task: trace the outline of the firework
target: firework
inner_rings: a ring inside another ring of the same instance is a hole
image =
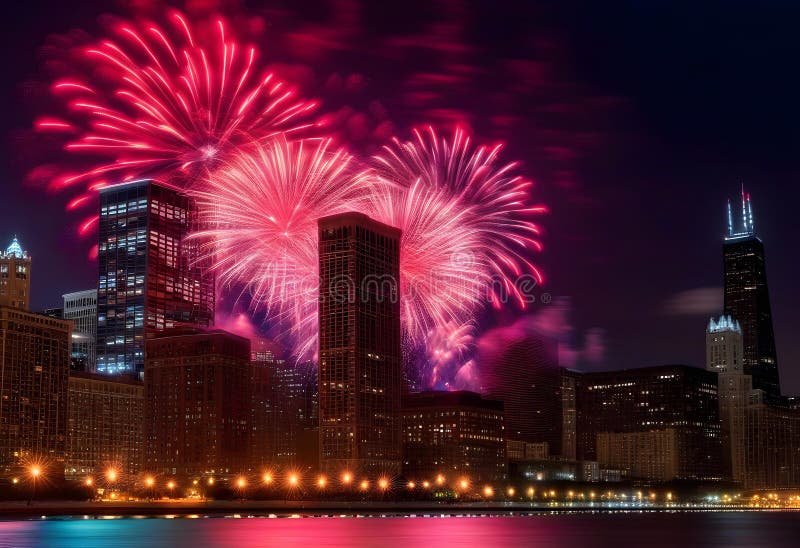
[[[298,100],[290,89],[273,75],[260,70],[256,48],[236,43],[222,19],[216,21],[212,32],[198,33],[181,13],[173,11],[166,31],[154,24],[122,23],[117,26],[115,40],[104,40],[81,51],[79,67],[84,67],[87,77],[77,76],[56,81],[52,86],[52,93],[66,105],[67,114],[64,118],[48,117],[36,120],[37,131],[62,133],[70,138],[64,147],[70,152],[83,153],[93,161],[85,170],[61,176],[50,182],[52,188],[77,187],[82,193],[70,202],[71,210],[94,202],[90,198],[96,189],[109,183],[144,177],[168,179],[182,186],[192,186],[210,168],[234,150],[249,143],[262,141],[278,134],[295,132],[308,125],[301,122],[315,104]]]
[[[234,286],[243,285],[250,295],[252,305],[265,308],[271,320],[287,326],[294,344],[294,353],[297,358],[308,358],[316,350],[318,275],[317,238],[317,221],[321,216],[362,209],[368,184],[367,175],[353,168],[354,159],[342,150],[334,149],[328,139],[290,141],[279,136],[268,144],[254,146],[235,154],[210,176],[204,189],[196,192],[206,228],[195,235],[200,241],[222,284]]]
[[[541,271],[527,258],[533,251],[542,249],[538,238],[540,231],[532,218],[546,211],[545,207],[531,204],[531,182],[514,173],[517,164],[499,164],[500,145],[491,147],[475,146],[463,130],[456,130],[449,139],[438,136],[432,127],[423,132],[414,131],[414,140],[405,142],[395,139],[374,158],[375,173],[382,188],[370,205],[370,214],[378,220],[402,229],[401,254],[401,291],[405,332],[414,341],[423,342],[430,331],[449,324],[461,325],[472,320],[477,309],[489,300],[497,307],[509,299],[524,307],[528,304],[530,288],[543,282]]]

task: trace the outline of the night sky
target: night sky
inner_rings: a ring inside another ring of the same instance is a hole
[[[799,7],[789,3],[557,2],[557,7],[525,1],[433,2],[255,2],[228,4],[208,0],[175,4],[198,18],[218,8],[235,20],[250,40],[259,44],[276,70],[310,96],[319,98],[336,134],[360,152],[370,152],[391,134],[407,137],[410,127],[430,122],[445,128],[457,123],[471,128],[481,141],[506,141],[505,159],[523,161],[522,172],[536,181],[535,196],[552,208],[545,220],[545,252],[535,258],[547,274],[547,288],[562,310],[556,327],[576,367],[599,369],[677,363],[704,366],[704,329],[710,315],[721,310],[721,248],[727,197],[736,199],[741,182],[752,195],[756,228],[765,243],[783,393],[800,393],[800,347],[794,334],[800,330],[799,262],[794,258],[800,196],[797,175],[800,79],[797,75]],[[81,217],[63,212],[70,194],[50,194],[25,182],[28,171],[40,163],[59,160],[29,132],[33,119],[49,109],[45,96],[49,37],[81,28],[92,36],[104,36],[109,14],[159,16],[163,2],[65,2],[29,0],[7,7],[2,22],[0,146],[0,238],[3,244],[16,232],[33,257],[33,308],[59,306],[61,293],[92,287],[97,267],[85,258],[92,242],[78,238],[75,228]],[[485,322],[512,321],[507,312]]]

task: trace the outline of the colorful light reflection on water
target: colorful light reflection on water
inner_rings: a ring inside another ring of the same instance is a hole
[[[653,512],[649,513],[602,513],[546,514],[531,516],[491,516],[419,518],[395,517],[276,519],[259,518],[235,519],[212,518],[208,519],[84,519],[80,517],[8,522],[0,522],[0,546],[86,548],[143,546],[154,548],[179,546],[252,548],[313,545],[317,548],[336,546],[377,547],[463,546],[610,546],[637,546],[646,543],[649,547],[704,546],[795,546],[800,522],[796,512],[746,512],[674,513]]]

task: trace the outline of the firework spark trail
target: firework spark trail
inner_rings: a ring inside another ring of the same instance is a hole
[[[252,305],[266,308],[270,319],[288,326],[297,359],[307,359],[316,351],[318,286],[317,221],[322,216],[363,209],[369,184],[367,174],[355,169],[353,157],[341,150],[334,148],[328,138],[292,141],[277,137],[270,144],[251,147],[234,155],[209,177],[206,188],[194,192],[198,199],[203,221],[208,227],[195,235],[203,244],[204,255],[211,258],[221,284],[244,285],[252,297]]]
[[[205,171],[237,148],[284,133],[291,133],[310,126],[302,120],[317,104],[297,99],[293,91],[273,75],[259,69],[257,49],[235,42],[223,20],[216,20],[214,32],[203,34],[208,39],[201,39],[185,16],[172,11],[169,31],[152,24],[122,23],[117,27],[117,40],[104,40],[82,52],[82,59],[86,61],[87,77],[62,78],[52,85],[52,93],[67,106],[66,118],[44,117],[35,122],[37,131],[62,133],[71,137],[65,147],[67,151],[84,154],[95,162],[85,170],[60,176],[49,182],[52,189],[80,188],[82,193],[70,202],[70,210],[94,203],[90,198],[98,188],[110,183],[144,177],[164,178],[185,187],[201,179]],[[90,218],[82,223],[82,234],[91,231]],[[94,78],[96,73],[103,73],[109,80]]]
[[[547,211],[543,205],[532,205],[530,194],[532,183],[515,174],[516,164],[499,164],[500,145],[493,147],[475,146],[463,130],[456,129],[450,138],[439,137],[430,126],[426,131],[414,131],[414,140],[403,142],[396,138],[372,159],[379,186],[389,189],[377,194],[368,213],[378,220],[402,229],[401,254],[401,292],[404,310],[403,318],[406,335],[420,344],[436,328],[453,322],[458,326],[474,319],[475,311],[488,300],[498,307],[508,298],[523,307],[527,306],[526,293],[532,283],[543,283],[542,273],[527,257],[532,251],[542,249],[538,237],[541,231],[532,218]]]

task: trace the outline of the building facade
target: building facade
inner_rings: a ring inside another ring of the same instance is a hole
[[[583,374],[578,377],[576,398],[577,420],[576,452],[578,460],[597,460],[597,436],[602,433],[629,433],[674,430],[677,438],[679,461],[676,479],[721,479],[721,443],[716,374],[701,369],[680,365],[654,367]]]
[[[627,478],[655,481],[668,481],[680,478],[679,440],[676,430],[672,428],[637,432],[601,432],[597,434],[597,460],[600,467],[618,469],[622,471]]]
[[[30,275],[31,259],[27,252],[23,250],[18,240],[15,236],[10,244],[4,251],[0,251],[0,306],[6,306],[23,310],[29,310],[30,300]]]
[[[716,322],[712,317],[706,330],[706,351],[707,357],[706,370],[717,373],[722,450],[722,471],[725,476],[737,481],[744,481],[746,466],[745,460],[747,407],[753,390],[751,376],[743,373],[743,341],[741,328],[738,322],[729,316],[722,316]]]
[[[117,471],[123,481],[130,481],[140,472],[143,457],[144,435],[144,384],[133,376],[122,376],[114,377],[74,370],[69,376],[68,397],[68,428],[65,473],[66,479],[78,480],[100,474],[111,468]]]
[[[355,472],[397,474],[401,468],[401,348],[399,282],[400,231],[356,212],[321,218],[318,223],[319,233],[320,288],[319,301],[319,383],[320,463],[323,470],[337,475],[344,470]]]
[[[247,339],[219,330],[205,332],[197,329],[178,329],[161,333],[147,341],[144,383],[145,461],[144,470],[151,473],[182,477],[229,476],[247,471],[249,466],[251,396],[250,389],[251,373],[250,344]]]
[[[276,465],[286,465],[317,470],[319,465],[319,433],[317,415],[318,384],[316,368],[312,362],[290,363],[280,357],[281,353],[268,341],[257,339],[252,342],[252,381],[251,432],[252,454],[251,461],[256,468],[266,468]]]
[[[763,390],[768,396],[774,399],[780,396],[779,374],[766,272],[764,244],[756,235],[750,197],[742,192],[742,228],[735,227],[730,201],[728,205],[728,232],[723,245],[724,291],[724,313],[740,322],[743,341],[743,372],[751,376],[754,388]]]
[[[71,370],[76,371],[94,372],[96,367],[97,302],[97,289],[84,290],[63,295],[64,304],[63,309],[63,317],[73,322],[71,360]]]
[[[748,488],[800,488],[800,410],[785,406],[769,404],[757,390],[751,394],[751,401],[746,410],[743,484]]]
[[[146,180],[105,187],[100,193],[99,240],[98,255],[99,275],[97,301],[97,372],[105,374],[133,373],[141,376],[144,368],[144,341],[158,331],[184,326],[210,326],[214,321],[214,280],[205,262],[199,260],[196,241],[187,240],[187,236],[196,225],[196,210],[193,200],[174,188]]]
[[[451,392],[424,392],[406,395],[403,399],[403,473],[406,477],[420,481],[431,480],[440,474],[454,481],[467,478],[471,481],[498,481],[506,478],[506,462],[503,402],[485,398],[474,392],[455,391]]]
[[[63,474],[67,427],[67,389],[70,358],[71,328],[70,322],[28,312],[15,307],[0,306],[0,472],[10,471],[28,462],[46,462],[51,473]]]

